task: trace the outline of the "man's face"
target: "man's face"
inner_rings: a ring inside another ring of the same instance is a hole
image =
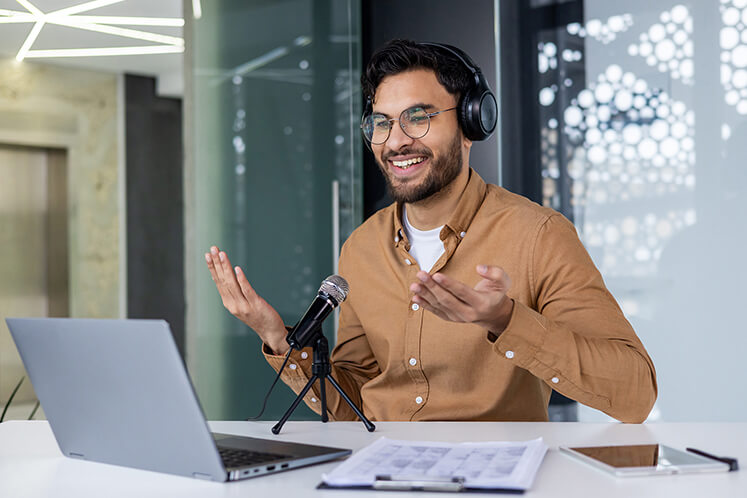
[[[372,145],[372,151],[388,185],[389,193],[395,201],[411,203],[425,199],[440,191],[454,180],[462,170],[472,143],[464,137],[459,128],[456,109],[431,117],[429,132],[423,137],[414,139],[405,134],[397,121],[393,122],[389,137],[382,145]],[[451,108],[457,105],[456,99],[438,81],[434,71],[423,69],[416,69],[383,78],[376,91],[373,111],[397,119],[403,110],[416,106],[423,108],[429,113]]]

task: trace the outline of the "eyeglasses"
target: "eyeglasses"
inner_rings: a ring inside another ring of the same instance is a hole
[[[385,143],[390,134],[393,122],[398,121],[403,132],[410,138],[417,139],[424,137],[428,132],[430,128],[430,118],[439,114],[456,109],[456,107],[451,108],[429,113],[421,107],[414,107],[403,110],[398,119],[390,118],[383,114],[377,113],[368,114],[364,116],[361,123],[361,128],[365,137],[371,144],[378,145]]]

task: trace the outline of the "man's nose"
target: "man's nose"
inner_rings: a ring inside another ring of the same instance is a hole
[[[392,127],[390,131],[390,135],[386,143],[389,148],[393,150],[399,150],[404,146],[412,143],[413,139],[406,134],[404,132],[398,120],[392,123]]]

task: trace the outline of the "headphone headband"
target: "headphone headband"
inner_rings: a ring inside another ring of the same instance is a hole
[[[463,94],[458,107],[460,124],[465,135],[469,140],[478,141],[487,139],[493,132],[497,123],[497,102],[481,70],[465,52],[455,46],[432,42],[419,42],[418,45],[435,47],[446,51],[458,59],[474,76],[474,85]]]
[[[474,75],[477,84],[479,77],[482,73],[481,69],[477,66],[467,54],[456,47],[450,45],[431,42],[419,42],[418,45],[425,46],[433,46],[447,51],[462,62],[465,67]]]

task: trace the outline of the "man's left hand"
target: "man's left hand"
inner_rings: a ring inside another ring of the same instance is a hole
[[[477,272],[483,278],[472,288],[441,273],[430,275],[422,270],[416,274],[421,283],[411,283],[410,290],[415,293],[413,301],[444,320],[465,323],[474,323],[497,335],[504,331],[510,319],[513,308],[513,300],[506,295],[512,282],[502,268],[496,266],[478,265]]]

